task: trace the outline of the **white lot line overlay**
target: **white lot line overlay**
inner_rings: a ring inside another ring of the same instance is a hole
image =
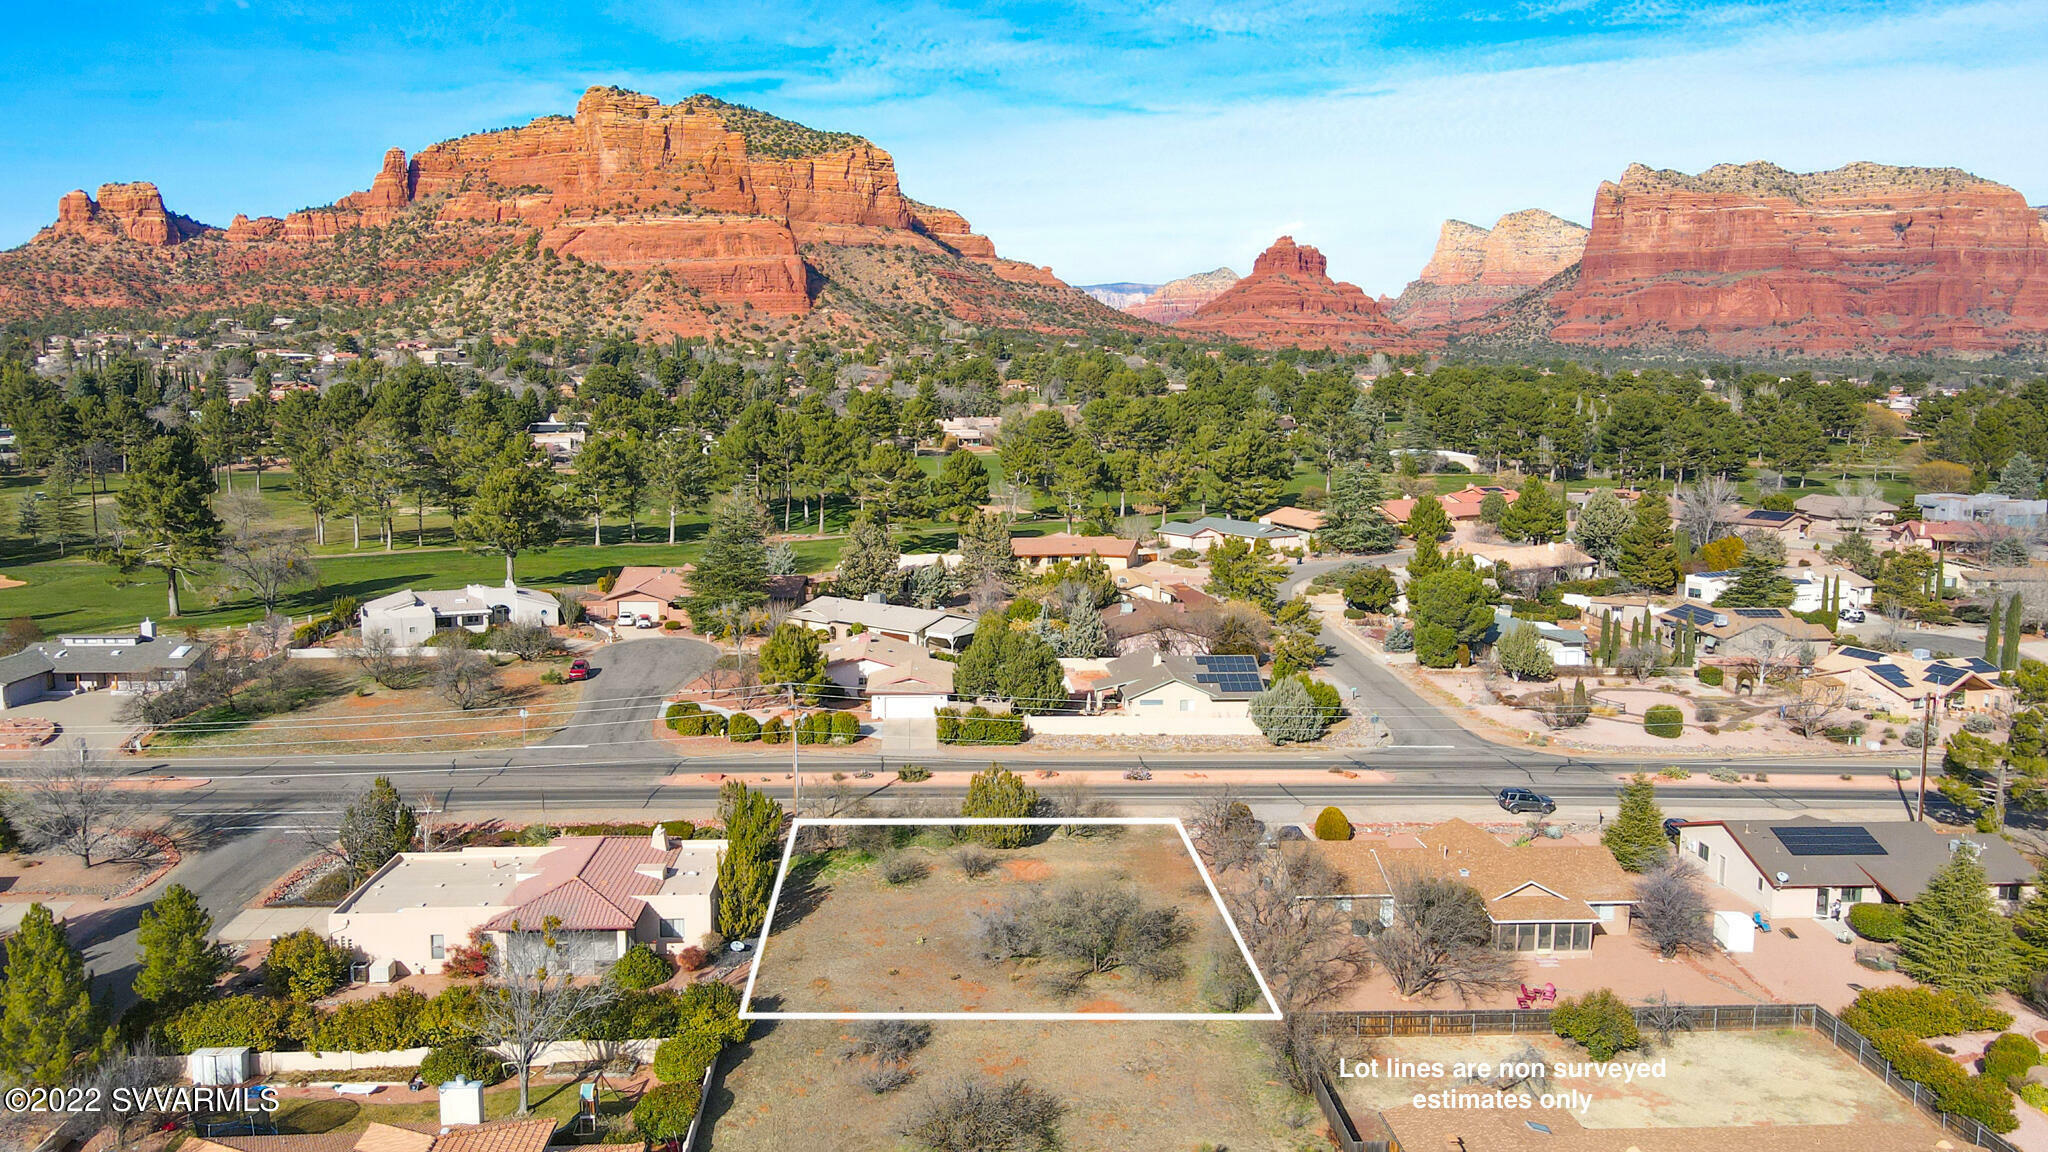
[[[1181,820],[1176,817],[1035,817],[1011,818],[937,817],[835,818],[797,817],[793,818],[738,1013],[741,1019],[834,1020],[1109,1021],[1278,1021],[1284,1017],[1271,990]],[[1264,999],[1268,1011],[1228,1013],[1212,1012],[841,1012],[759,1011],[751,1008],[756,980],[799,832],[805,827],[897,826],[920,827],[949,826],[1021,826],[1057,827],[1081,825],[1124,826],[1170,826],[1177,832]]]

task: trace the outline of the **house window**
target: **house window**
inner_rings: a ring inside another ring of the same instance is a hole
[[[682,918],[663,918],[661,922],[661,934],[664,939],[687,939],[686,920]]]
[[[1159,699],[1142,699],[1138,701],[1140,706],[1158,706],[1163,705],[1164,701]]]
[[[1864,890],[1860,887],[1845,887],[1840,890],[1840,900],[1845,904],[1862,903]]]
[[[1179,710],[1183,712],[1191,712],[1193,709],[1193,701],[1190,699],[1181,699],[1179,702]]]
[[[1612,922],[1615,914],[1615,906],[1610,904],[1599,904],[1593,906],[1601,922]]]
[[[1697,856],[1704,862],[1709,860],[1709,845],[1703,841],[1696,844]]]
[[[2016,883],[2002,884],[1997,886],[1997,899],[2004,901],[2016,901],[2020,899],[2020,893],[2021,885]]]
[[[436,960],[445,959],[445,937],[440,934],[432,934],[430,938],[430,958]]]

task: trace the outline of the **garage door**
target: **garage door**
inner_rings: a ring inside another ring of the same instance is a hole
[[[937,708],[945,703],[946,697],[939,695],[884,695],[871,698],[871,713],[876,720],[931,717]]]

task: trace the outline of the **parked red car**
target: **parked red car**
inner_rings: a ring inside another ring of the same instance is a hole
[[[567,681],[580,681],[587,680],[592,672],[588,659],[578,658],[571,662],[566,675]]]

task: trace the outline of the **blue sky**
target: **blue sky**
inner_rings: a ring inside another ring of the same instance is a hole
[[[612,82],[672,100],[700,89],[824,128],[857,131],[893,153],[907,194],[962,212],[1008,256],[1048,265],[1069,281],[1160,280],[1225,264],[1242,271],[1281,232],[1324,249],[1335,275],[1392,294],[1421,267],[1446,216],[1482,223],[1533,206],[1585,223],[1596,187],[1634,161],[1688,170],[1761,158],[1803,171],[1859,160],[1964,167],[2048,203],[2048,131],[2039,110],[2048,66],[2048,7],[2037,0],[1767,3],[1732,0],[1505,0],[1501,3],[1291,0],[1228,4],[1095,2],[701,4],[638,0],[593,3],[277,2],[103,3],[89,12],[43,4],[13,15],[0,58],[10,82],[0,92],[0,246],[18,244],[51,219],[63,192],[115,180],[155,180],[171,208],[222,225],[237,212],[279,214],[367,186],[383,151],[569,111],[584,86]]]

